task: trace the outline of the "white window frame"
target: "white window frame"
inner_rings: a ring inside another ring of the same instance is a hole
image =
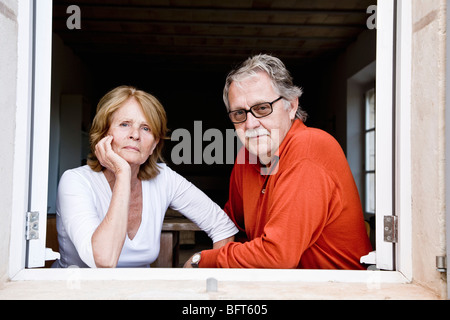
[[[393,112],[395,106],[393,97],[395,93],[394,86],[395,69],[393,44],[396,40],[394,36],[396,28],[394,25],[395,19],[395,0],[393,1],[379,1],[377,8],[377,21],[376,86],[377,90],[376,95],[376,163],[375,167],[376,177],[376,262],[377,268],[387,270],[394,270],[394,244],[384,241],[384,216],[394,216],[395,214],[393,206],[394,202],[394,168],[392,164],[393,155],[394,129],[393,121],[394,117]]]
[[[32,63],[32,82],[31,131],[30,166],[29,197],[28,212],[39,212],[39,238],[36,240],[31,240],[27,242],[26,267],[31,268],[41,267],[45,266],[46,250],[47,199],[48,187],[49,142],[50,134],[50,116],[51,94],[52,20],[52,1],[33,0],[33,22],[34,38],[32,44],[33,52]]]
[[[412,267],[412,205],[411,176],[412,172],[411,155],[411,101],[412,69],[412,6],[411,1],[400,1],[396,0],[397,6],[397,19],[396,78],[396,130],[395,134],[396,148],[395,161],[396,181],[395,188],[396,202],[395,209],[399,220],[398,241],[395,248],[396,252],[396,269],[409,279],[413,278]]]
[[[384,0],[379,0],[377,8],[377,56],[376,79],[376,213],[376,252],[366,258],[366,262],[375,263],[378,269],[399,271],[409,279],[412,279],[412,249],[411,172],[411,110],[412,13],[412,7],[410,1]],[[398,243],[384,242],[384,216],[396,216],[398,220]]]
[[[136,279],[185,280],[205,279],[211,275],[222,281],[294,281],[317,282],[331,281],[353,283],[370,283],[375,281],[381,283],[406,283],[412,280],[411,242],[410,151],[410,116],[410,88],[411,78],[410,69],[411,41],[411,5],[409,1],[379,0],[377,10],[378,24],[377,77],[377,134],[377,169],[377,212],[388,214],[398,213],[400,230],[398,245],[377,243],[376,264],[383,269],[394,270],[393,249],[397,250],[396,271],[343,271],[321,270],[240,270],[212,269],[208,270],[164,269],[128,270],[124,269],[106,270],[79,270],[80,280],[132,280]],[[19,155],[23,155],[24,160],[13,167],[15,172],[22,172],[14,197],[20,201],[14,208],[11,237],[10,277],[13,281],[26,280],[50,280],[67,279],[72,270],[36,269],[26,269],[26,267],[41,266],[45,260],[45,246],[49,143],[51,47],[52,0],[34,0],[34,10],[24,1],[19,1],[19,48],[25,49],[23,55],[19,57],[19,93],[34,93],[32,101],[18,96],[18,115],[27,120],[20,127],[29,133],[28,137],[16,135],[15,147]],[[33,251],[26,259],[25,248],[24,210],[40,211],[40,240],[30,240],[29,248]],[[394,60],[393,38],[395,5],[398,5],[397,53],[401,52],[402,58],[397,61],[396,69],[396,84],[393,76]],[[394,106],[401,116],[397,116],[396,130],[394,133],[391,116]],[[396,145],[395,151],[396,163],[402,165],[394,168],[392,161],[394,140]],[[393,103],[393,84],[397,85],[395,104]],[[37,40],[32,43],[33,31]],[[377,242],[384,236],[377,234]],[[397,205],[393,208],[394,194]],[[35,110],[31,120],[30,110]],[[32,183],[28,189],[28,180]],[[28,171],[32,178],[27,178]],[[392,176],[395,171],[396,177]]]
[[[17,101],[15,150],[14,173],[15,179],[13,189],[13,211],[11,225],[10,260],[9,271],[10,277],[26,267],[41,267],[46,253],[45,247],[46,229],[48,165],[50,112],[51,58],[52,6],[52,0],[40,1],[18,1],[18,46]],[[26,221],[26,212],[39,211],[39,239],[31,241],[26,241],[25,229]]]

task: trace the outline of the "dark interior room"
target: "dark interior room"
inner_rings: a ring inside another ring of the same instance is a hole
[[[306,125],[323,129],[334,136],[347,154],[350,147],[348,132],[348,82],[350,78],[375,61],[376,31],[367,26],[371,17],[370,6],[376,4],[376,0],[228,0],[224,1],[200,0],[53,0],[53,26],[52,101],[49,188],[49,213],[54,213],[54,202],[59,177],[66,169],[83,164],[87,155],[87,133],[99,99],[109,90],[120,85],[131,85],[150,93],[159,98],[167,113],[169,130],[173,131],[180,128],[186,129],[194,135],[194,124],[200,122],[202,130],[217,129],[223,132],[234,127],[228,118],[222,98],[224,80],[231,69],[252,55],[266,53],[276,56],[284,62],[294,78],[294,83],[303,88],[304,93],[299,102],[309,115]],[[165,144],[164,157],[169,166],[195,184],[222,207],[225,203],[228,195],[228,181],[233,163],[172,164],[171,151],[178,142],[167,140]],[[81,98],[77,108],[73,103],[73,96]],[[202,141],[203,149],[212,142]]]

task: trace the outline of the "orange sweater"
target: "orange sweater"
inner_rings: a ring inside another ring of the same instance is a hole
[[[369,253],[372,249],[365,229],[362,210],[358,192],[345,156],[338,142],[324,131],[306,127],[300,120],[296,120],[278,150],[279,160],[272,175],[261,175],[260,164],[235,164],[230,181],[229,199],[224,209],[241,231],[246,232],[246,242],[232,242],[220,249],[203,251],[199,266],[203,268],[219,267],[232,268],[279,268],[332,269],[364,269],[359,262],[360,257]],[[248,160],[248,152],[244,147],[240,152],[244,152]]]

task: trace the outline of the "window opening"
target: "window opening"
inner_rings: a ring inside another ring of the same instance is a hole
[[[376,178],[375,164],[376,156],[376,142],[375,138],[376,134],[376,122],[375,115],[376,117],[375,104],[375,89],[372,88],[364,94],[365,108],[364,141],[365,141],[364,149],[364,180],[365,188],[364,211],[371,230],[375,229],[376,196],[375,190]],[[370,236],[373,247],[375,243],[374,238],[374,232],[370,231]]]
[[[375,214],[375,159],[376,155],[375,146],[375,90],[371,89],[365,93],[365,99],[366,122],[365,127],[365,170],[366,192],[365,210],[367,214],[368,213]]]
[[[366,183],[366,187],[368,196],[366,198],[365,208],[366,212],[375,212],[375,120],[375,90],[371,89],[374,91],[370,93],[370,89],[366,95],[366,115],[372,115],[367,118],[373,118],[373,128],[367,125],[371,121],[366,121],[366,162],[365,167]],[[369,108],[371,108],[370,105],[373,105],[373,110]],[[370,197],[369,193],[374,195]],[[370,110],[367,113],[367,108]],[[373,111],[373,116],[371,113]],[[371,169],[372,167],[373,164],[373,169]]]

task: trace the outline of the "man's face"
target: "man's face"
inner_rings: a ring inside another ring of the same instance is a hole
[[[290,106],[288,110],[285,109],[285,100],[283,99],[273,104],[273,113],[266,117],[262,118],[255,118],[251,113],[247,113],[247,121],[235,125],[238,137],[249,152],[257,156],[262,164],[268,164],[289,130],[295,117],[298,106],[298,98],[290,102]],[[260,72],[255,76],[249,77],[243,80],[238,83],[234,82],[230,85],[228,96],[231,111],[242,109],[248,110],[254,105],[265,102],[271,102],[277,99],[279,96],[272,86],[269,76],[264,72]]]

